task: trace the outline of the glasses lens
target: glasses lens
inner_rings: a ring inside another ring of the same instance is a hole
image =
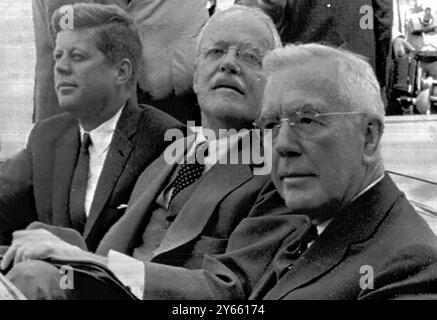
[[[255,123],[256,127],[264,130],[265,129],[272,129],[280,125],[280,120],[279,116],[272,114],[266,114],[268,115],[263,115],[256,119]]]

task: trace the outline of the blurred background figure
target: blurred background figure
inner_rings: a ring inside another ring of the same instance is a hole
[[[392,0],[356,0],[352,1],[334,0],[235,0],[235,3],[252,6],[258,6],[271,16],[277,27],[283,43],[300,43],[319,42],[350,50],[366,57],[376,72],[380,84],[384,88],[386,75],[386,61],[390,48],[393,13]]]
[[[393,64],[390,69],[389,86],[388,94],[389,100],[387,114],[428,114],[437,112],[437,44],[436,3],[432,1],[426,1],[394,0],[394,20],[392,33],[393,43]]]
[[[79,1],[69,0],[36,0],[32,2],[37,53],[34,101],[34,120],[42,120],[60,112],[59,107],[53,88],[53,59],[51,54],[54,44],[54,35],[50,27],[50,18],[52,13],[61,6],[78,2],[90,2],[106,4],[117,4],[131,15],[138,25],[143,45],[143,62],[139,77],[138,90],[138,102],[153,105],[184,122],[188,120],[200,120],[200,112],[197,105],[197,100],[192,90],[192,81],[196,38],[201,28],[209,17],[207,6],[207,0],[182,1],[178,0],[152,0],[148,1],[134,0],[83,0]]]

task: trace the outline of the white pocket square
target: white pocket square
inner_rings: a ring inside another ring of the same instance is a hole
[[[117,209],[117,210],[121,209],[125,209],[129,206],[126,204],[122,204],[118,206]]]

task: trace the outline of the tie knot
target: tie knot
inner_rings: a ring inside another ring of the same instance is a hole
[[[204,165],[204,161],[205,159],[208,155],[208,149],[209,145],[207,141],[205,141],[196,145],[194,153],[188,155],[187,158],[187,164],[199,164]]]
[[[92,143],[91,137],[90,137],[89,133],[84,133],[83,136],[81,146],[82,149],[87,150]]]

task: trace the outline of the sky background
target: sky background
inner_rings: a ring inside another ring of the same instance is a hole
[[[31,0],[0,0],[0,102],[0,160],[9,157],[25,146],[28,134],[32,125],[33,95],[35,56],[33,26],[31,4]]]

